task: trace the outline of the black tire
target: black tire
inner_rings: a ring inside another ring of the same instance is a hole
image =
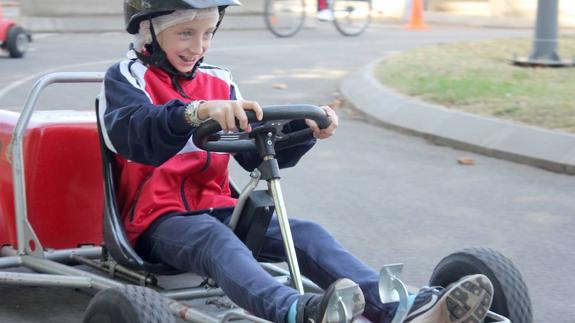
[[[305,0],[266,0],[265,5],[265,12],[264,17],[266,26],[268,30],[278,37],[291,37],[301,30],[305,21],[306,13],[306,7]]]
[[[371,0],[333,0],[332,8],[334,16],[334,25],[341,34],[345,36],[357,36],[362,34],[369,26],[371,22],[371,11],[372,7]]]
[[[128,285],[118,288],[112,288],[100,291],[96,295],[91,301],[84,315],[83,323],[175,323],[175,317],[169,312],[167,299],[156,292],[148,288],[137,286]]]
[[[514,323],[532,323],[533,321],[531,300],[529,296],[528,289],[519,271],[508,258],[498,252],[488,248],[468,248],[450,255],[442,259],[434,270],[430,279],[430,286],[446,286],[464,276],[472,274],[485,274],[491,281],[494,288],[494,296],[491,311],[504,316]]]
[[[28,49],[29,42],[29,38],[26,32],[20,26],[14,26],[9,29],[7,36],[6,44],[6,48],[9,53],[10,57],[15,58],[20,58],[24,56]]]

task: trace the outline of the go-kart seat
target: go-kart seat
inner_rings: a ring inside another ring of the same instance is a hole
[[[181,272],[163,263],[152,263],[143,259],[138,255],[129,242],[124,230],[122,218],[117,205],[117,199],[116,192],[118,183],[116,181],[117,175],[116,154],[108,149],[103,138],[102,127],[99,117],[97,117],[97,127],[100,146],[103,170],[104,190],[103,240],[105,249],[118,264],[130,269],[155,274],[177,274]],[[262,223],[263,220],[254,221],[253,216],[245,216],[246,221],[241,221],[238,225],[238,234],[245,242],[248,241],[248,247],[261,245],[263,239],[252,232],[258,232],[260,236],[264,232],[267,227],[267,222]],[[239,195],[239,190],[230,178],[230,187],[232,196],[237,198]],[[99,116],[99,99],[96,99],[96,115]],[[250,230],[256,238],[248,237]],[[248,208],[247,208],[250,213],[258,213]]]
[[[115,153],[108,149],[103,139],[102,128],[99,118],[97,118],[97,125],[99,141],[100,145],[103,170],[104,190],[103,235],[104,246],[107,251],[117,263],[132,270],[143,271],[155,274],[176,274],[180,272],[166,264],[158,263],[151,263],[144,260],[137,254],[128,241],[123,226],[121,215],[118,209],[117,204],[116,192],[117,186],[116,180],[117,176],[117,168],[115,158]],[[96,99],[96,114],[98,117],[98,99]]]

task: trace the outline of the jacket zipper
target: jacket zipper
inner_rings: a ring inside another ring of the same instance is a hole
[[[190,211],[190,208],[187,200],[185,196],[185,183],[190,176],[190,175],[187,176],[183,178],[181,185],[180,190],[182,201],[186,210],[186,211]]]
[[[130,221],[133,221],[136,206],[141,194],[142,189],[144,185],[151,177],[153,173],[153,170],[148,173],[144,179],[139,185],[138,187],[130,209],[129,216]]]
[[[191,176],[189,175],[183,178],[180,188],[180,190],[181,198],[185,209],[187,210],[185,211],[192,211],[185,195],[185,184],[188,179]],[[211,162],[211,152],[207,151],[207,156],[206,161],[200,172],[203,172],[207,170]]]
[[[206,171],[208,168],[211,162],[211,152],[209,151],[207,151],[207,156],[206,161],[202,169],[201,168],[201,172]]]

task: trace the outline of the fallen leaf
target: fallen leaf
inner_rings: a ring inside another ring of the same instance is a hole
[[[467,157],[461,157],[457,159],[458,163],[462,165],[475,165],[475,160],[473,158]]]

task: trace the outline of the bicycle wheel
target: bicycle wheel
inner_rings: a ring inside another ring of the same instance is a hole
[[[337,30],[344,36],[357,36],[363,33],[368,27],[371,21],[371,0],[332,0],[332,8],[334,16],[334,24]]]
[[[296,34],[303,26],[305,18],[305,0],[266,0],[265,7],[265,22],[268,29],[275,35],[279,37],[290,37]]]

